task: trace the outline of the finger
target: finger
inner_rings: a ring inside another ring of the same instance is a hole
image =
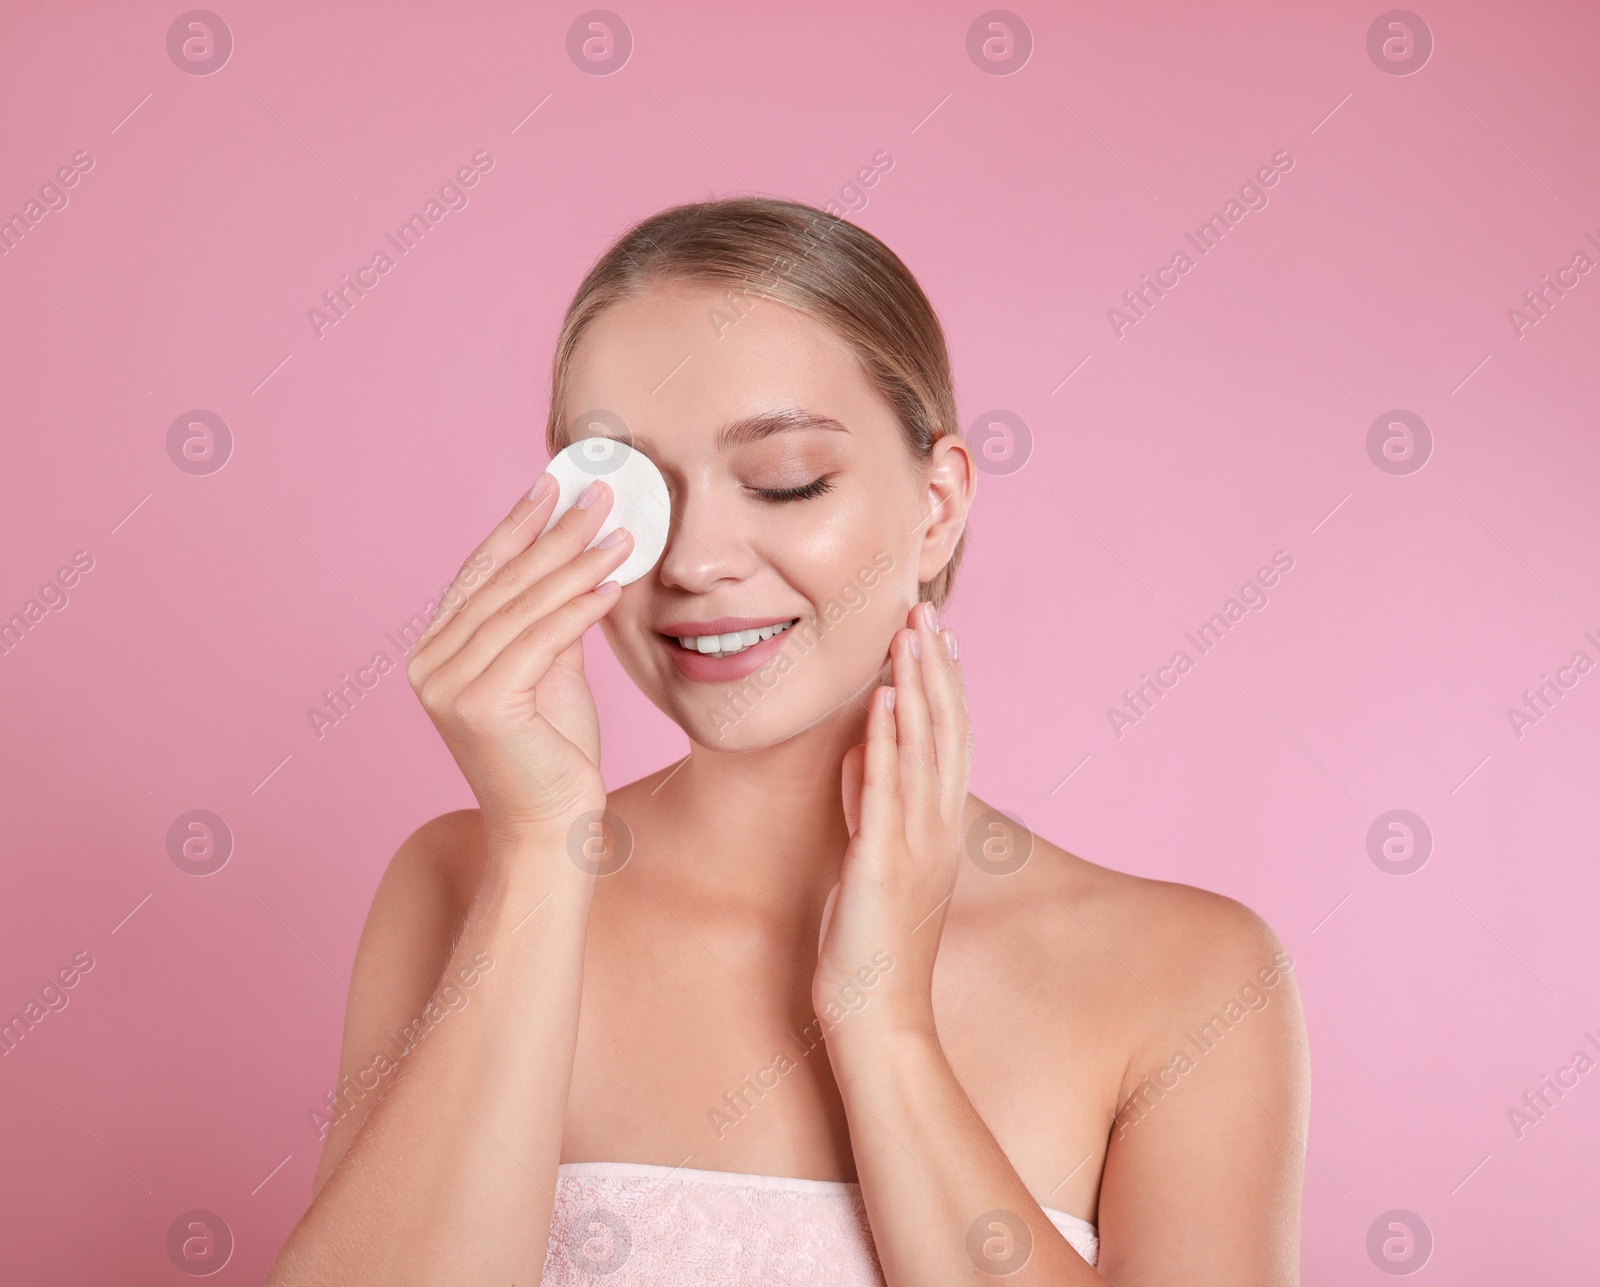
[[[467,601],[429,637],[425,636],[415,649],[425,669],[433,669],[460,650],[482,622],[529,585],[540,580],[584,552],[610,510],[614,495],[608,483],[597,479],[595,499],[588,507],[573,506],[546,532],[539,531],[554,506],[549,494],[523,512],[520,503],[481,548],[489,559],[514,549],[509,558],[499,558],[485,581],[472,592]],[[514,530],[520,521],[520,535]]]
[[[841,782],[844,814],[849,835],[853,838],[859,827],[865,753],[867,749],[865,744],[858,744],[846,750],[841,769]]]
[[[942,822],[940,794],[941,786],[937,771],[934,737],[923,679],[923,666],[913,646],[921,647],[917,627],[897,632],[891,646],[896,699],[894,711],[907,835],[921,835],[931,822]],[[913,619],[921,614],[914,608]]]
[[[429,646],[435,654],[449,655],[456,651],[484,620],[518,592],[577,555],[586,547],[610,510],[614,495],[608,483],[596,483],[589,504],[574,504],[545,532],[559,489],[553,481],[544,494],[525,511],[520,503],[482,546],[485,558],[494,560],[489,577],[450,622],[446,623]]]
[[[584,662],[584,652],[582,644],[581,632],[566,648],[557,654],[551,667],[565,667],[580,676],[585,675]]]
[[[842,881],[833,886],[825,902],[821,917],[818,936],[817,953],[820,958],[835,905],[842,886]]]
[[[616,529],[624,535],[616,545],[584,551],[567,564],[526,589],[494,611],[462,646],[434,671],[457,691],[491,670],[500,655],[533,626],[594,591],[626,559],[634,544],[626,529]],[[542,670],[526,683],[516,679],[517,687],[506,691],[525,692],[543,674]],[[601,598],[620,599],[619,593]]]
[[[511,695],[527,696],[562,656],[567,656],[585,632],[621,600],[616,590],[606,594],[595,591],[580,595],[529,625],[523,632],[506,644],[480,674],[472,679],[459,679],[447,666],[429,680],[471,711],[474,702],[502,703]]]
[[[456,595],[442,598],[418,644],[428,641],[513,557],[529,546],[543,527],[559,496],[559,487],[547,484],[538,496],[539,484],[552,477],[546,472],[529,492],[520,496],[509,512],[465,561],[451,585],[458,590]]]
[[[904,835],[898,748],[894,715],[889,703],[893,699],[894,688],[881,685],[873,694],[869,706],[868,734],[864,759],[858,830],[871,841],[888,841]]]
[[[930,711],[944,805],[947,815],[963,811],[971,761],[971,733],[963,682],[959,665],[945,639],[954,639],[950,631],[937,631],[937,615],[931,604],[920,614],[924,619],[920,627],[923,653],[922,673]]]
[[[599,546],[581,553],[543,579],[525,588],[489,615],[447,664],[462,682],[489,667],[499,652],[531,625],[579,595],[593,590],[624,562],[633,548],[633,538],[626,528],[615,529],[622,537],[613,547]]]

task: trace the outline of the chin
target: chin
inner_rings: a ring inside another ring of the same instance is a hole
[[[735,752],[756,751],[776,746],[825,723],[866,719],[866,692],[887,675],[888,664],[864,675],[822,674],[820,668],[805,677],[772,673],[764,686],[757,675],[739,687],[727,686],[714,690],[674,694],[677,711],[672,716],[693,742],[712,750]]]
[[[813,709],[815,704],[799,700],[796,692],[785,692],[781,677],[767,690],[752,682],[736,688],[704,689],[675,695],[681,708],[677,721],[694,742],[711,750],[735,752],[754,751],[781,744],[829,713],[823,709]]]

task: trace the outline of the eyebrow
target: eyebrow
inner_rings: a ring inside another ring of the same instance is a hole
[[[797,408],[785,408],[751,416],[726,424],[718,434],[716,442],[718,450],[753,443],[782,432],[813,430],[848,432],[843,424],[835,419]]]
[[[818,430],[848,433],[846,427],[836,419],[797,408],[783,408],[748,416],[724,425],[717,435],[716,446],[719,451],[757,442],[779,433]],[[643,435],[633,435],[632,446],[653,460],[659,460],[659,451],[654,441]]]

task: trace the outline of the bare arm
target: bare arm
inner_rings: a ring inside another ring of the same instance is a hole
[[[826,910],[812,995],[819,1014],[828,1015],[831,997],[867,967],[887,971],[870,1005],[841,1019],[828,1033],[827,1049],[849,1120],[851,1144],[874,1242],[888,1287],[944,1287],[1002,1276],[1010,1283],[1084,1287],[1104,1281],[1043,1213],[960,1084],[938,1042],[930,984],[945,912],[954,889],[971,750],[969,726],[954,653],[926,606],[919,605],[891,641],[894,687],[871,693],[867,743],[846,754],[841,790],[851,837],[834,900]]]
[[[1292,960],[1267,925],[1249,909],[1224,898],[1194,893],[1208,907],[1194,919],[1209,940],[1186,976],[1156,986],[1172,1004],[1128,1069],[1103,1174],[1100,1205],[1101,1267],[1112,1280],[1135,1287],[1171,1283],[1292,1287],[1299,1282],[1301,1203],[1309,1112],[1309,1050]]]
[[[535,852],[493,856],[437,986],[417,1004],[397,1004],[401,981],[381,978],[387,962],[364,940],[353,982],[361,1001],[352,1003],[340,1102],[353,1106],[331,1131],[309,1209],[282,1250],[268,1284],[537,1283],[544,1264],[575,1042],[591,878],[566,860],[563,836]],[[371,944],[383,943],[407,922],[400,914],[384,914],[369,922]],[[390,889],[390,912],[403,913],[414,892],[398,882]],[[384,1028],[412,1049],[400,1055]]]
[[[405,1055],[431,1026],[429,1005],[448,1004],[449,998],[434,999],[445,976],[470,902],[451,856],[483,849],[482,829],[471,810],[434,818],[409,836],[392,858],[374,896],[355,956],[340,1055],[338,1085],[319,1115],[324,1144],[310,1192],[314,1199],[321,1191],[378,1099],[387,1092]]]
[[[962,1090],[934,1035],[878,1032],[869,1024],[846,1036],[861,1015],[850,1015],[828,1039],[849,1112],[852,1148],[889,1287],[987,1281],[1003,1272],[1008,1283],[1076,1287],[1113,1281],[1123,1287],[1293,1286],[1299,1283],[1299,1238],[1309,1079],[1303,1019],[1288,957],[1259,917],[1232,903],[1213,947],[1186,980],[1169,979],[1161,994],[1174,1000],[1167,1017],[1130,1063],[1122,1110],[1113,1124],[1100,1196],[1098,1265],[1090,1268],[1043,1213]]]
[[[875,1242],[889,1287],[917,1287],[1002,1280],[1023,1287],[1099,1287],[1108,1280],[1091,1267],[1044,1213],[967,1097],[934,1035],[878,1034],[853,1044],[842,1057],[834,1051],[834,1069],[842,1069],[852,1147]],[[1142,1280],[1118,1278],[1114,1281],[1130,1287]],[[1160,1281],[1188,1285],[1192,1278]]]
[[[1108,1149],[1099,1205],[1100,1261],[1090,1267],[1042,1211],[966,1095],[938,1043],[930,985],[945,910],[955,885],[971,743],[955,650],[944,646],[930,611],[919,606],[891,643],[894,688],[871,695],[867,743],[846,754],[841,785],[851,837],[835,898],[825,912],[812,998],[823,1015],[832,995],[868,962],[889,971],[872,1004],[829,1030],[828,1051],[845,1103],[864,1202],[888,1287],[935,1287],[1002,1276],[1017,1284],[1083,1287],[1109,1280],[1127,1287],[1245,1283],[1284,1287],[1298,1283],[1299,1216],[1309,1068],[1298,996],[1272,931],[1246,907],[1217,896],[1187,890],[1160,925],[1143,925],[1140,932],[1182,940],[1156,982],[1165,1005],[1132,1055]],[[1184,1057],[1181,1042],[1194,1031],[1195,1055]]]
[[[478,798],[483,830],[470,850],[485,857],[472,882],[447,877],[462,849],[459,821],[440,820],[403,845],[382,882],[358,950],[341,1063],[340,1121],[331,1129],[310,1205],[280,1252],[268,1284],[536,1284],[542,1276],[574,1052],[594,869],[568,848],[573,829],[604,808],[597,716],[582,670],[582,634],[620,599],[594,586],[626,557],[632,541],[586,550],[609,507],[609,486],[597,482],[597,503],[570,511],[541,536],[557,492],[521,499],[461,569],[471,593],[448,595],[408,660],[408,677]],[[453,888],[474,889],[460,922],[461,897]]]

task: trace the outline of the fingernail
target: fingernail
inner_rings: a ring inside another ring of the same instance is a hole
[[[920,633],[914,630],[910,636],[910,649],[914,658],[920,660],[921,656]]]
[[[958,650],[956,638],[951,630],[946,629],[942,632],[941,636],[944,640],[949,656],[953,660],[957,659],[958,655]]]
[[[596,588],[594,592],[600,595],[606,596],[614,594],[618,592],[620,588],[619,583],[615,580],[608,580]]]
[[[576,503],[576,508],[583,509],[592,506],[600,497],[601,480],[595,479],[586,488]]]
[[[547,494],[553,481],[553,477],[546,471],[536,481],[528,493],[527,498],[531,501],[537,502]]]
[[[611,549],[622,543],[627,535],[627,529],[623,527],[617,527],[598,543],[598,548],[605,549]]]
[[[891,712],[895,709],[896,701],[896,691],[894,686],[887,686],[886,709]]]
[[[937,610],[931,601],[926,605],[926,621],[931,632],[938,633],[940,626]]]

